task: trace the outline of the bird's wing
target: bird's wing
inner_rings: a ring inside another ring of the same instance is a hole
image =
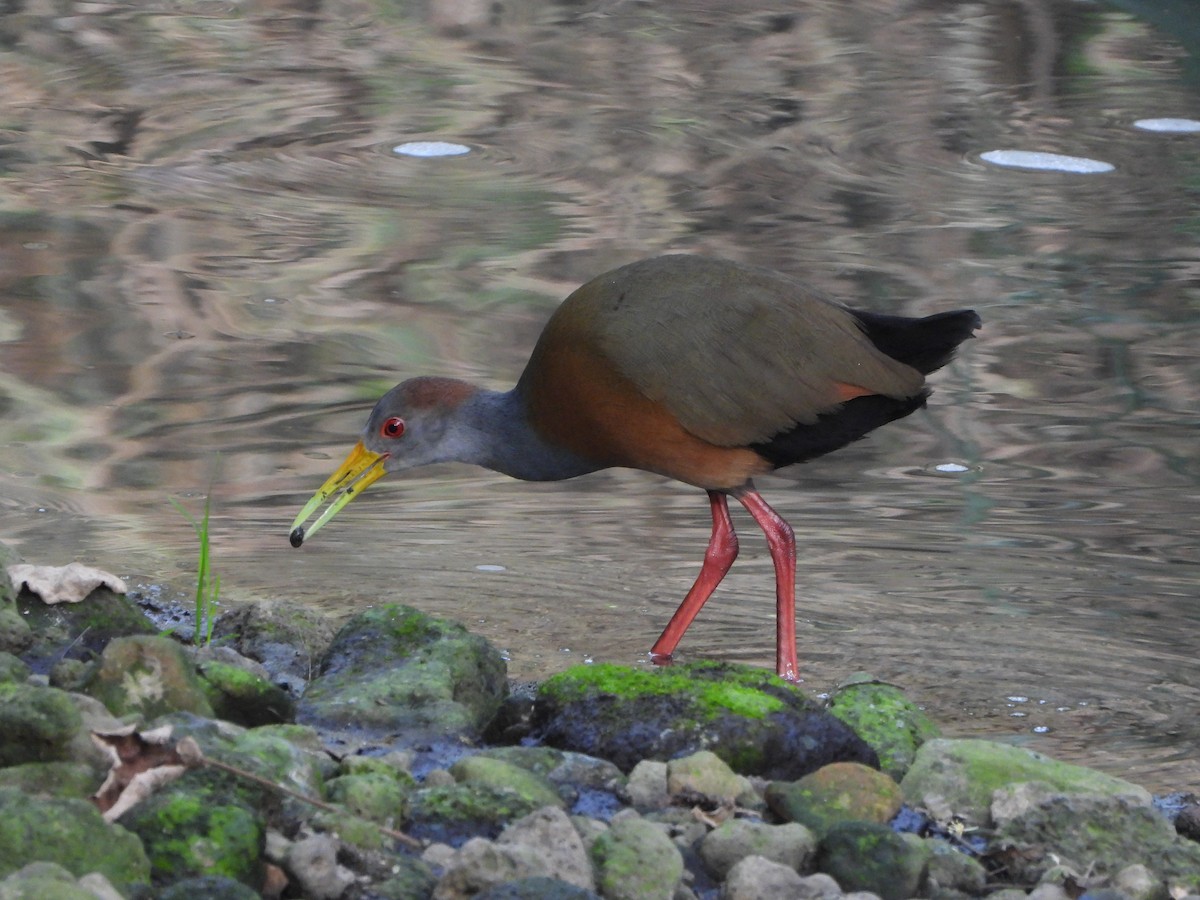
[[[609,281],[586,294],[579,314],[603,356],[650,399],[665,406],[688,431],[714,444],[733,447],[764,441],[801,423],[813,423],[819,414],[833,410],[855,391],[901,397],[916,395],[923,385],[922,374],[876,349],[848,310],[824,299],[797,282],[766,270],[688,256],[665,256],[637,263],[604,276]]]

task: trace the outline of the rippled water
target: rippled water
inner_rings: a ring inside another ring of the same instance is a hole
[[[374,398],[400,378],[427,371],[510,385],[553,306],[581,281],[615,265],[665,250],[712,253],[785,270],[861,307],[917,314],[972,305],[986,325],[954,365],[937,374],[930,408],[840,453],[760,483],[799,534],[800,663],[815,694],[860,669],[901,684],[953,733],[999,737],[1132,777],[1155,789],[1199,789],[1200,513],[1200,319],[1200,134],[1138,123],[1200,118],[1194,36],[1180,27],[1172,38],[1115,7],[1075,3],[801,3],[788,12],[753,2],[431,4],[410,17],[357,3],[240,5],[184,2],[98,5],[4,17],[0,191],[0,537],[35,562],[82,560],[188,595],[195,538],[168,498],[198,506],[213,483],[215,561],[227,603],[276,596],[342,614],[390,598],[462,620],[507,650],[513,676],[533,679],[584,659],[639,663],[695,575],[709,528],[703,493],[638,472],[607,472],[559,485],[530,485],[454,466],[378,483],[298,552],[286,544],[291,517],[349,448]],[[753,524],[738,514],[743,557],[682,643],[680,656],[773,664],[772,566]],[[997,167],[989,151],[1054,154],[1113,166],[1102,172]],[[394,148],[419,141],[461,145],[468,153],[411,156]]]

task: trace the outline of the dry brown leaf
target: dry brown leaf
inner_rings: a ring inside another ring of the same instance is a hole
[[[92,731],[92,741],[109,756],[112,766],[106,780],[92,798],[106,820],[112,822],[167,783],[182,775],[189,765],[180,756],[171,740],[172,728],[168,726],[140,733],[134,725],[102,732]]]
[[[18,590],[23,586],[40,597],[48,605],[80,602],[98,587],[106,586],[120,595],[128,592],[123,580],[107,572],[78,563],[72,563],[61,567],[20,564],[9,566],[7,570],[12,583]]]

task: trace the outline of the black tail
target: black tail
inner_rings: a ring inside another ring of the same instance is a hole
[[[970,337],[981,324],[979,316],[972,310],[960,310],[941,313],[921,318],[910,318],[853,310],[853,314],[859,321],[872,343],[885,354],[915,368],[923,374],[928,374],[948,364],[958,345]]]
[[[875,428],[908,415],[924,406],[930,391],[927,387],[912,397],[895,398],[879,395],[862,396],[847,401],[836,411],[820,416],[814,424],[800,424],[750,448],[776,468],[808,460],[833,451],[864,436]],[[982,321],[973,310],[959,310],[918,318],[884,315],[854,310],[853,314],[859,321],[870,340],[885,354],[927,374],[947,364],[959,344],[971,337]]]

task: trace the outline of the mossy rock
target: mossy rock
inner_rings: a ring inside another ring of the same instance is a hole
[[[910,767],[920,746],[927,741],[941,736],[934,721],[897,687],[860,675],[846,681],[834,692],[828,703],[829,711],[848,725],[877,752],[881,770],[898,781]]]
[[[25,665],[24,660],[15,654],[9,653],[4,650],[0,650],[0,685],[9,682],[24,682],[32,673],[31,667]]]
[[[425,862],[410,856],[397,854],[391,858],[391,872],[390,877],[373,883],[370,888],[371,896],[385,900],[424,900],[432,896],[437,883],[437,877]]]
[[[215,659],[198,662],[198,671],[208,699],[216,717],[248,727],[286,723],[294,717],[295,703],[286,691],[257,674],[239,666]]]
[[[23,683],[6,682],[0,684],[0,766],[68,759],[70,752],[70,744],[82,726],[82,718],[75,704],[67,693],[53,688]]]
[[[505,760],[483,756],[468,756],[459,760],[451,766],[450,772],[459,783],[491,786],[516,793],[534,808],[549,806],[565,807],[565,803],[551,784],[545,779],[532,771]]]
[[[193,664],[181,646],[167,638],[155,636],[116,637],[104,648],[99,666],[94,672],[85,692],[101,701],[115,716],[135,714],[145,720],[180,711],[211,717],[213,713]]]
[[[5,544],[0,543],[0,609],[7,608],[11,609],[16,597],[16,591],[7,570],[11,566],[21,561],[17,553]]]
[[[334,638],[337,628],[329,617],[315,610],[288,601],[259,601],[235,606],[222,614],[216,621],[213,632],[214,641],[233,648],[241,654],[262,664],[274,683],[283,685],[297,695],[302,692],[305,684],[317,674],[321,660]]]
[[[170,788],[152,796],[126,813],[120,823],[140,837],[150,862],[152,878],[161,884],[189,876],[214,875],[228,877],[252,886],[261,884],[263,872],[261,858],[265,840],[265,825],[259,814],[244,804],[229,801],[219,794],[202,787],[176,782]]]
[[[322,751],[312,749],[320,743],[314,732],[307,727],[284,725],[245,729],[224,722],[181,713],[154,720],[153,726],[171,725],[173,741],[191,736],[197,743],[206,757],[246,771],[268,782],[298,793],[319,799],[323,798],[323,781],[335,772],[336,764]],[[274,820],[290,822],[297,825],[313,814],[311,805],[253,781],[215,767],[201,767],[187,772],[181,780],[190,785],[201,785],[226,799],[263,812]]]
[[[654,669],[638,669],[610,664],[577,666],[546,680],[540,686],[533,718],[536,733],[545,744],[610,760],[627,773],[642,759],[668,760],[706,749],[716,753],[739,774],[785,779],[797,778],[831,762],[849,760],[877,766],[876,754],[847,726],[809,700],[799,688],[762,669],[723,663],[702,662]]]
[[[297,711],[297,720],[333,732],[349,745],[382,742],[412,746],[421,743],[477,739],[496,712],[507,689],[505,662],[499,652],[483,638],[470,633],[458,622],[432,617],[410,607],[392,603],[360,613],[343,626],[322,661],[321,674],[308,685]]]
[[[506,825],[536,810],[539,806],[514,791],[490,785],[468,783],[421,788],[410,796],[409,816],[406,831],[414,837],[458,845],[470,837],[495,838]]]
[[[822,838],[815,863],[817,871],[831,875],[846,892],[867,891],[876,894],[884,900],[903,900],[918,896],[918,888],[932,850],[916,835],[898,834],[885,825],[860,822],[847,822],[836,825]]]
[[[96,900],[97,894],[80,884],[72,873],[56,863],[34,862],[0,880],[0,897],[4,900]]]
[[[87,801],[73,798],[36,798],[14,788],[0,788],[0,878],[5,876],[37,860],[60,864],[78,878],[91,872],[100,872],[119,890],[127,894],[133,893],[148,884],[151,866],[138,837],[122,827],[105,822],[93,804]]]
[[[683,876],[684,864],[680,851],[662,829],[647,820],[634,817],[617,821],[593,842],[590,853],[595,869],[597,888],[605,900],[671,900]]]
[[[870,822],[884,824],[892,820],[901,808],[903,800],[899,785],[886,774],[855,763],[834,763],[793,782],[771,782],[766,791],[766,800],[769,807],[784,820],[801,823],[819,835],[824,835],[836,824],[851,821]]]
[[[1016,848],[1036,852],[1014,854],[1014,862],[1024,860],[1027,864],[1026,877],[1041,877],[1053,863],[1067,861],[1079,870],[1090,869],[1099,874],[1113,876],[1127,866],[1141,864],[1174,887],[1183,887],[1193,894],[1200,892],[1200,845],[1178,835],[1165,817],[1152,808],[1127,797],[1075,796],[1050,796],[1001,825],[999,836]]]
[[[187,878],[177,881],[166,887],[157,895],[157,900],[259,900],[260,894],[250,887],[234,879],[224,876],[212,875]]]
[[[348,812],[380,823],[399,822],[406,818],[407,800],[414,786],[411,779],[406,783],[391,775],[380,773],[364,773],[339,776],[325,783],[325,791],[329,800],[345,808]]]
[[[620,769],[610,761],[581,753],[542,746],[487,747],[475,756],[502,760],[525,769],[546,780],[567,802],[573,802],[582,791],[616,792],[624,786],[627,779]]]
[[[17,610],[32,630],[35,640],[33,645],[21,654],[38,674],[46,674],[54,663],[63,658],[88,660],[100,653],[115,638],[142,635],[149,636],[157,633],[157,629],[141,610],[123,594],[117,594],[104,586],[92,591],[83,602],[47,605],[36,595],[26,590],[17,595]]]
[[[90,766],[79,762],[57,761],[53,762],[34,762],[0,768],[0,787],[16,788],[27,794],[86,799],[97,791],[103,781]]]
[[[1138,785],[1091,769],[1053,759],[1035,751],[996,742],[974,739],[959,740],[935,739],[923,744],[901,784],[905,800],[914,806],[927,807],[933,803],[948,805],[952,812],[977,825],[988,825],[991,821],[991,806],[995,790],[1026,782],[1040,782],[1063,794],[1085,794],[1129,797],[1141,805],[1150,805],[1150,793]]]
[[[29,624],[11,604],[0,604],[0,650],[8,654],[24,653],[35,643],[35,636]]]

